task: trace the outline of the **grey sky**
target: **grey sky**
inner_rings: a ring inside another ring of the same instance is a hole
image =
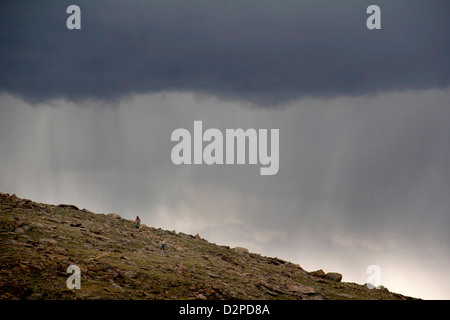
[[[366,282],[368,265],[377,264],[382,268],[382,283],[394,291],[426,298],[450,298],[450,282],[442,278],[442,270],[449,268],[450,186],[450,136],[449,3],[441,1],[378,1],[382,11],[382,31],[367,31],[365,10],[371,1],[265,1],[216,1],[78,1],[82,11],[82,31],[70,31],[65,28],[67,1],[26,2],[4,1],[0,2],[0,190],[40,202],[69,203],[98,212],[115,212],[132,220],[138,214],[145,224],[195,234],[217,243],[245,247],[255,252],[294,261],[308,270],[319,269],[344,273],[344,281]],[[259,165],[174,166],[170,159],[172,131],[182,127],[192,131],[194,120],[202,120],[204,128],[259,128],[280,129],[280,170],[275,176],[260,176]]]
[[[137,96],[115,108],[82,107],[63,101],[50,105],[33,106],[7,95],[1,96],[2,116],[0,123],[0,171],[2,192],[15,192],[20,196],[51,203],[71,203],[99,212],[116,212],[130,219],[138,215],[149,225],[195,234],[199,233],[210,241],[222,244],[245,246],[254,251],[295,261],[307,269],[323,268],[342,272],[347,281],[365,282],[365,268],[371,264],[379,264],[392,282],[384,283],[393,290],[402,291],[408,287],[410,294],[427,297],[448,297],[447,284],[433,277],[416,284],[417,276],[430,271],[420,265],[428,261],[439,261],[439,269],[450,264],[445,254],[449,248],[449,171],[450,155],[448,147],[450,111],[447,106],[450,96],[449,90],[430,90],[421,92],[410,91],[368,98],[302,99],[282,109],[271,110],[259,109],[211,98],[198,99],[190,94],[161,94]],[[170,152],[174,143],[170,141],[171,131],[180,127],[192,130],[195,119],[203,119],[204,128],[280,128],[280,172],[274,176],[259,176],[259,165],[176,166],[171,163]],[[398,268],[403,269],[404,283],[398,284]],[[411,263],[420,257],[418,265]]]

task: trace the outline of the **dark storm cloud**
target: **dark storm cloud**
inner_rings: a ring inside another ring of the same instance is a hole
[[[372,1],[193,1],[109,1],[1,1],[0,8],[0,90],[37,102],[59,97],[77,101],[90,98],[110,101],[136,93],[167,91],[190,91],[207,93],[234,99],[242,99],[265,104],[277,103],[304,96],[359,95],[390,90],[440,88],[448,86],[450,79],[450,52],[448,39],[450,3],[442,1],[376,1],[382,12],[382,30],[370,31],[366,28],[366,8]],[[66,27],[66,8],[71,4],[79,4],[82,13],[81,30],[69,31]]]

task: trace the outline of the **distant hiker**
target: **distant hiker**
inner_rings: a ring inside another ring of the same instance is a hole
[[[166,243],[164,239],[161,239],[160,244],[160,250],[161,250],[165,251],[165,243]]]
[[[137,230],[140,226],[140,223],[141,221],[139,217],[137,215],[136,221],[135,219],[136,225]]]

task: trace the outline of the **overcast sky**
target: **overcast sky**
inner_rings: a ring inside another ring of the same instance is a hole
[[[219,244],[248,247],[251,251],[292,261],[310,271],[318,269],[343,273],[343,280],[364,284],[369,276],[365,268],[375,264],[381,267],[381,283],[393,291],[424,298],[450,299],[450,281],[441,275],[450,265],[450,167],[450,51],[448,39],[450,4],[442,1],[377,1],[381,9],[382,30],[367,30],[366,25],[368,1],[188,1],[47,1],[43,2],[1,1],[0,14],[0,191],[47,203],[69,203],[97,212],[114,212],[133,220],[138,214],[146,225],[195,234]],[[202,120],[204,129],[280,129],[280,163],[277,175],[261,177],[258,165],[173,165],[171,133],[179,127],[193,131],[193,120]],[[77,3],[81,9],[81,30],[66,29],[66,7]]]

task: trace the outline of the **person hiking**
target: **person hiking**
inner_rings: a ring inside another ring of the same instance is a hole
[[[166,251],[165,250],[165,243],[166,243],[163,237],[160,242],[160,250]]]
[[[141,221],[139,217],[138,215],[135,221],[136,223],[136,228],[138,229],[140,227],[140,223]]]

